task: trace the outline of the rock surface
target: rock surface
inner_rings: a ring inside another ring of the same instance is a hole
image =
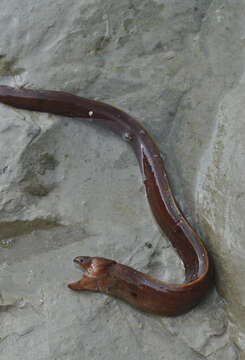
[[[245,206],[243,183],[244,165],[244,73],[245,5],[242,1],[178,0],[67,1],[63,0],[22,1],[2,0],[0,6],[0,84],[62,90],[106,101],[124,109],[144,123],[154,136],[164,157],[174,193],[180,206],[187,218],[202,235],[215,260],[219,292],[225,297],[226,303],[213,291],[201,305],[185,315],[175,318],[160,317],[141,313],[119,301],[100,294],[74,293],[67,288],[67,283],[81,276],[71,263],[75,255],[103,256],[112,258],[152,274],[166,281],[181,282],[184,276],[182,263],[166,240],[160,235],[147,205],[137,163],[127,145],[109,133],[79,121],[14,109],[0,104],[0,324],[0,359],[74,360],[83,359],[115,359],[115,352],[118,359],[187,359],[194,360],[245,359],[245,325],[244,321],[245,287],[241,281],[244,271],[245,248],[242,235],[244,231],[243,210]]]

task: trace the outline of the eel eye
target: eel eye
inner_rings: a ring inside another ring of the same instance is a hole
[[[80,264],[84,264],[88,262],[91,258],[87,256],[77,256],[74,260],[74,262]]]

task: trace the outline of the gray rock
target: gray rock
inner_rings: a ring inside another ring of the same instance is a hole
[[[243,178],[245,174],[245,161],[243,155],[245,151],[243,138],[245,129],[244,116],[245,116],[244,105],[245,96],[244,95],[245,85],[242,80],[239,84],[225,96],[219,107],[217,114],[216,127],[210,142],[210,146],[203,159],[201,170],[199,174],[199,191],[198,200],[200,208],[200,220],[203,225],[203,231],[206,235],[210,244],[217,268],[217,282],[218,288],[227,301],[227,306],[232,323],[231,326],[233,334],[241,351],[245,352],[244,332],[245,328],[245,320],[242,315],[245,309],[245,289],[242,283],[242,275],[245,270],[243,253],[245,253],[244,240],[243,242],[244,225],[243,216],[245,207],[244,198],[245,191]]]
[[[0,106],[0,317],[0,359],[74,360],[82,359],[129,359],[205,359],[214,360],[243,358],[245,343],[243,266],[245,249],[242,242],[244,197],[242,176],[244,172],[243,160],[244,24],[245,6],[242,1],[180,0],[66,1],[2,0],[0,7],[0,82],[7,85],[63,90],[106,101],[122,108],[140,120],[152,132],[164,157],[171,184],[179,204],[187,218],[202,235],[215,260],[219,292],[226,298],[226,306],[214,290],[197,308],[179,318],[169,318],[144,314],[117,300],[96,293],[73,293],[66,284],[82,275],[73,268],[72,259],[75,255],[106,256],[148,272],[166,281],[183,282],[183,265],[167,241],[160,235],[147,205],[137,163],[127,145],[109,133],[77,120],[13,109],[4,105]],[[149,241],[153,247],[144,246]]]

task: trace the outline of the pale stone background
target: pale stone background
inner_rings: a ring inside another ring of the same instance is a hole
[[[245,245],[244,240],[245,176],[245,65],[245,3],[241,0],[123,0],[119,1],[107,0],[0,0],[0,83],[12,86],[63,90],[106,101],[122,108],[142,121],[153,134],[162,152],[177,201],[188,219],[200,233],[215,260],[218,290],[225,301],[213,291],[203,303],[187,314],[176,318],[160,317],[142,313],[119,301],[100,294],[75,293],[66,288],[67,283],[80,277],[82,273],[73,266],[72,259],[75,255],[107,256],[169,281],[182,281],[183,266],[167,241],[160,236],[147,204],[136,160],[127,145],[111,134],[79,121],[14,109],[0,105],[0,308],[0,359],[72,360],[115,359],[216,360],[245,358]],[[152,242],[153,246],[150,250],[145,245],[146,240]]]

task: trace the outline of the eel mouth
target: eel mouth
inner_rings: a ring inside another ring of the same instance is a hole
[[[73,262],[83,268],[84,272],[82,279],[76,282],[68,284],[68,288],[75,290],[87,290],[98,291],[98,281],[102,281],[109,276],[110,276],[108,272],[111,267],[117,263],[113,260],[100,257],[78,256],[73,259]]]
[[[73,262],[83,268],[83,269],[86,273],[87,268],[90,266],[92,258],[87,256],[78,256],[73,259]],[[73,290],[80,290],[81,288],[81,283],[84,277],[84,273],[83,276],[81,280],[74,282],[68,284],[68,287]]]

